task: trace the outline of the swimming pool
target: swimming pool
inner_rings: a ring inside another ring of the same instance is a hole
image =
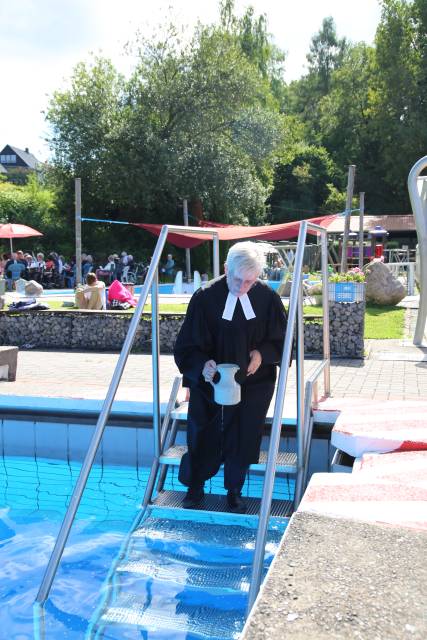
[[[74,289],[48,289],[43,292],[43,295],[48,297],[55,296],[74,295]],[[175,284],[171,283],[160,283],[159,286],[159,294],[164,295],[175,295],[173,289]],[[280,281],[265,281],[272,289],[277,290],[280,284]],[[134,289],[134,293],[138,295],[140,294],[143,285],[135,285]]]
[[[45,609],[44,621],[33,628],[33,603],[80,468],[80,463],[66,459],[6,455],[0,456],[0,629],[7,630],[6,639],[24,640],[35,637],[44,640],[99,638],[118,640],[124,638],[237,638],[244,623],[248,583],[255,532],[253,521],[240,516],[238,522],[228,519],[212,522],[202,512],[197,522],[183,514],[149,511],[136,533],[129,538],[128,533],[137,513],[148,475],[148,467],[114,465],[101,462],[93,468]],[[270,563],[286,524],[276,522],[270,531],[266,565]],[[276,497],[288,497],[293,490],[293,484],[282,480],[276,487]],[[245,489],[253,495],[262,489],[259,477],[251,475]],[[207,488],[218,494],[222,489],[222,478],[218,475]],[[166,488],[178,489],[175,472],[168,475]],[[108,571],[120,555],[121,561],[113,577]]]

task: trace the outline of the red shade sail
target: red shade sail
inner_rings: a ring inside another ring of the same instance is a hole
[[[276,241],[294,238],[298,236],[301,221],[273,225],[257,226],[246,226],[230,225],[206,221],[201,221],[199,226],[208,227],[215,227],[218,232],[218,236],[220,240],[256,239],[266,241]],[[192,248],[210,239],[205,235],[201,235],[187,233],[184,231],[169,233],[167,241],[176,246],[183,248]],[[334,214],[307,219],[307,221],[327,228],[340,214]],[[163,225],[159,224],[137,223],[131,223],[142,228],[157,236],[159,235]],[[312,234],[317,232],[309,231]]]

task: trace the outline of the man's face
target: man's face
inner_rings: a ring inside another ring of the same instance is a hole
[[[256,281],[257,281],[258,277],[252,270],[246,271],[237,270],[234,272],[228,270],[227,265],[225,265],[225,269],[227,284],[230,292],[235,296],[239,297],[247,293],[251,288]]]

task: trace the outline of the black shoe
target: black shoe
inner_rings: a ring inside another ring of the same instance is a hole
[[[182,504],[184,508],[192,508],[198,506],[202,501],[204,497],[204,490],[202,486],[197,486],[195,487],[190,487],[187,491],[186,495],[183,500]]]
[[[227,503],[230,510],[236,513],[246,513],[247,509],[247,506],[243,499],[242,499],[240,491],[234,490],[229,490],[227,494]]]

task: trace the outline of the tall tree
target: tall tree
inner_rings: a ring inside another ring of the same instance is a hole
[[[413,163],[426,153],[427,143],[427,73],[426,69],[427,57],[426,35],[427,19],[427,0],[417,0],[413,2],[406,2],[402,0],[383,0],[381,21],[376,36],[376,56],[378,68],[377,89],[378,97],[377,118],[384,174],[390,207],[394,204],[394,210],[401,211],[408,210],[409,205],[406,184],[407,175]]]
[[[96,60],[92,66],[79,64],[72,78],[70,88],[53,96],[47,116],[53,130],[52,145],[56,170],[63,183],[76,171],[81,176],[85,211],[138,221],[177,221],[177,202],[183,197],[202,199],[205,209],[214,220],[257,223],[264,220],[265,200],[272,181],[275,152],[282,144],[284,133],[284,119],[278,112],[277,101],[273,99],[270,88],[257,64],[246,55],[236,34],[217,26],[197,26],[190,44],[183,46],[175,29],[171,25],[162,38],[137,40],[137,65],[126,83],[107,60]]]
[[[310,46],[310,50],[307,55],[307,59],[309,63],[309,74],[315,77],[318,90],[321,95],[326,95],[330,89],[331,79],[332,73],[341,65],[347,46],[346,38],[339,39],[337,35],[334,21],[332,17],[328,17],[323,20],[321,29],[312,39]]]

